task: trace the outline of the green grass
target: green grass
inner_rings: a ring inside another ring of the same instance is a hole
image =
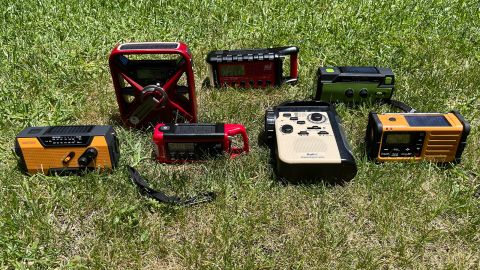
[[[473,195],[479,186],[480,116],[480,8],[477,1],[311,1],[270,1],[250,3],[243,1],[168,2],[164,1],[40,1],[3,1],[0,6],[0,268],[18,268],[199,269],[284,269],[315,268],[346,269],[409,268],[480,269],[480,199]],[[343,186],[309,185],[282,185],[272,177],[268,150],[257,146],[256,139],[263,126],[263,110],[284,100],[310,98],[316,68],[322,65],[375,65],[391,67],[397,76],[396,98],[407,102],[419,110],[446,112],[456,108],[471,122],[472,129],[462,163],[448,170],[426,162],[375,165],[365,159],[362,142],[369,110],[388,111],[389,107],[338,108],[360,169],[355,179]],[[118,111],[107,63],[109,52],[116,43],[132,41],[184,41],[193,52],[200,122],[234,122],[246,124],[251,141],[252,153],[233,160],[223,159],[188,165],[162,165],[151,160],[151,130],[144,132],[127,129],[117,124]],[[96,174],[66,177],[27,176],[20,172],[11,149],[16,134],[28,125],[114,124],[121,140],[121,165],[136,165],[153,186],[184,197],[205,190],[213,190],[219,195],[215,202],[188,208],[159,204],[139,195],[122,167],[110,175]],[[300,84],[266,91],[201,89],[201,83],[207,76],[205,57],[210,50],[276,46],[295,45],[300,47]]]

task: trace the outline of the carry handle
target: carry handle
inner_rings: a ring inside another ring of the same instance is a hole
[[[249,147],[248,138],[245,127],[243,125],[239,124],[224,124],[225,136],[225,145],[224,145],[231,157],[235,157],[245,152],[245,153],[249,152]],[[229,137],[233,137],[237,135],[241,135],[243,142],[243,148],[235,147],[231,147],[231,142]]]
[[[298,80],[298,56],[299,48],[295,46],[291,46],[289,47],[285,47],[281,48],[278,52],[279,55],[289,55],[290,57],[290,73],[288,77],[284,77],[283,79],[283,83],[287,83],[292,84],[296,83]]]

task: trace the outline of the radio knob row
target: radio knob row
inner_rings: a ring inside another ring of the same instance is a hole
[[[367,98],[369,95],[369,93],[367,89],[366,88],[362,88],[359,92],[359,96],[363,98]],[[350,98],[354,96],[354,92],[353,89],[350,88],[346,90],[344,94],[345,94],[346,97]],[[378,92],[375,94],[379,95],[383,95],[383,93],[382,92]]]
[[[308,115],[307,118],[310,122],[317,123],[321,123],[325,121],[326,121],[326,117],[324,116],[320,113],[312,113]],[[291,113],[283,113],[283,116],[288,118],[293,121],[297,121],[297,123],[298,124],[305,124],[305,121],[301,120],[296,116],[292,116]],[[298,121],[296,120],[300,120]]]
[[[285,134],[289,134],[293,132],[293,126],[286,124],[281,127],[281,132]],[[317,134],[322,135],[328,135],[329,133],[330,132],[323,130],[321,130],[317,132]],[[309,135],[309,133],[310,132],[303,130],[299,132],[298,131],[298,135]],[[319,127],[315,127],[317,128],[307,128],[311,131],[319,129],[322,129]]]

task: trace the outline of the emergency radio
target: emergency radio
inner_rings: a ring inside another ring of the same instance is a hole
[[[171,124],[165,124],[161,123],[154,128],[153,141],[155,145],[155,154],[158,161],[166,163],[178,163],[205,159],[226,153],[233,157],[245,152],[249,152],[249,148],[248,139],[245,127],[239,124],[225,124],[221,123],[215,124],[193,124],[187,123]],[[243,148],[232,147],[232,138],[237,135],[241,135],[243,142]]]
[[[290,181],[317,180],[323,180],[329,182],[338,182],[347,181],[355,177],[357,170],[356,163],[350,149],[339,118],[333,106],[328,103],[319,101],[294,101],[284,103],[267,110],[265,116],[265,139],[275,156],[276,170],[277,175]]]
[[[35,127],[27,127],[16,136],[15,149],[16,154],[20,157],[21,163],[28,173],[33,174],[39,172],[46,174],[64,174],[81,172],[87,169],[90,170],[96,169],[107,170],[112,170],[117,166],[120,154],[118,141],[113,127],[109,126],[100,126],[91,125],[87,126],[57,126]]]
[[[391,99],[394,89],[395,78],[391,69],[371,66],[363,67],[344,66],[340,67],[322,67],[318,69],[317,75],[316,92],[314,95],[314,100],[322,100],[334,102],[357,103],[368,101],[387,101]]]
[[[271,86],[278,86],[285,83],[296,83],[298,79],[298,47],[291,46],[289,47],[282,47],[263,49],[229,50],[225,50],[213,51],[208,54],[206,60],[209,65],[210,77],[211,85],[218,87],[227,86],[245,88],[263,88]],[[289,76],[284,76],[283,64],[283,60],[288,54],[290,58]]]
[[[178,42],[144,42],[142,43],[126,43],[117,45],[112,51],[109,58],[109,63],[118,104],[122,120],[127,126],[136,127],[141,127],[151,123],[155,124],[159,122],[197,122],[197,116],[194,76],[192,69],[192,57],[186,44]]]
[[[378,114],[374,112],[370,112],[366,135],[366,148],[367,154],[370,159],[382,162],[385,161],[425,160],[442,163],[450,162],[459,163],[466,144],[466,140],[470,130],[470,126],[460,114],[456,110],[450,113],[386,113]]]

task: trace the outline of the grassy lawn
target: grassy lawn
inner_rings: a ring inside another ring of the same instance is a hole
[[[478,1],[311,1],[255,1],[185,1],[174,4],[170,1],[24,1],[2,1],[0,10],[0,268],[217,269],[274,269],[323,268],[338,269],[417,268],[480,269],[480,199],[473,195],[480,185],[480,134],[478,129],[480,116],[480,7]],[[366,160],[362,143],[369,110],[388,111],[386,106],[363,106],[357,109],[338,107],[359,168],[358,176],[344,186],[308,185],[283,185],[273,178],[267,149],[258,146],[256,138],[263,127],[264,110],[285,100],[311,98],[315,70],[322,65],[376,65],[393,68],[397,85],[394,96],[423,112],[446,112],[457,108],[471,124],[472,129],[461,165],[446,170],[428,162],[377,165]],[[251,141],[251,154],[231,160],[222,158],[198,164],[164,165],[151,160],[151,131],[129,130],[118,124],[118,110],[108,67],[108,55],[116,43],[132,41],[184,41],[193,53],[200,122],[242,122],[247,128]],[[28,176],[19,171],[16,158],[11,150],[17,133],[28,125],[62,125],[67,124],[114,124],[121,143],[121,165],[134,165],[157,188],[182,196],[193,195],[199,191],[212,190],[219,195],[215,202],[187,208],[159,204],[140,195],[129,179],[123,166],[110,175],[93,173],[83,176],[60,177]],[[208,74],[204,56],[211,50],[277,46],[296,45],[300,47],[300,84],[267,90],[204,89],[201,84]]]

